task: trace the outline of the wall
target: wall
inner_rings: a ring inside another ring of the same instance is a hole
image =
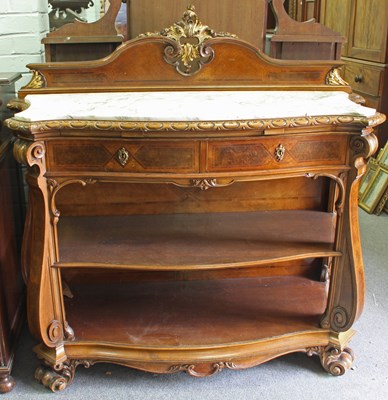
[[[16,89],[28,83],[31,77],[25,64],[44,62],[44,49],[40,41],[48,31],[49,27],[48,20],[48,4],[47,0],[0,0],[0,72],[23,72],[23,78],[16,83]]]

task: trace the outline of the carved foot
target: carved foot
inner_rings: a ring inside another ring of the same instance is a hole
[[[89,368],[94,362],[86,360],[70,360],[57,365],[52,368],[46,367],[38,367],[35,372],[35,378],[46,387],[55,392],[64,390],[67,386],[71,384],[74,378],[75,371],[78,365],[82,365],[86,368]]]
[[[0,379],[0,393],[7,393],[13,390],[13,389],[15,385],[14,379],[9,375],[5,375],[7,376],[1,376]]]
[[[342,375],[351,367],[354,360],[354,353],[350,348],[346,348],[342,351],[336,348],[326,348],[321,354],[321,363],[324,369],[331,374],[335,376],[338,376]]]
[[[35,372],[35,378],[42,384],[49,389],[54,392],[62,391],[66,388],[68,384],[68,380],[64,377],[53,371],[47,368],[42,367],[38,367]]]
[[[332,375],[337,376],[343,375],[347,370],[351,367],[354,360],[354,353],[350,348],[346,348],[341,351],[340,349],[333,347],[330,346],[326,347],[311,348],[307,350],[307,355],[311,356],[313,355],[317,355],[320,357],[321,363],[324,369]]]

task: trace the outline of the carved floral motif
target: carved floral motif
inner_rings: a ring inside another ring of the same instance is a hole
[[[341,76],[338,68],[333,68],[328,74],[326,78],[326,83],[327,85],[336,86],[349,86],[349,85]]]
[[[185,76],[193,75],[201,69],[202,65],[209,63],[214,58],[214,52],[210,47],[205,45],[206,41],[212,38],[219,37],[237,37],[228,33],[216,33],[206,25],[202,24],[194,10],[194,6],[190,5],[183,15],[182,20],[173,24],[172,26],[156,33],[150,32],[139,35],[139,37],[148,37],[161,36],[166,37],[172,40],[176,43],[176,47],[171,46],[167,46],[165,50],[165,59],[167,63],[174,65],[179,73]]]
[[[183,371],[194,377],[201,377],[210,376],[218,373],[224,369],[237,369],[238,367],[232,362],[215,362],[217,363],[212,363],[209,370],[205,372],[200,372],[195,364],[184,364],[172,365],[167,372],[171,373],[175,373]]]
[[[32,77],[30,81],[26,86],[22,87],[22,89],[39,89],[45,87],[46,84],[45,79],[41,72],[36,70],[32,70]]]

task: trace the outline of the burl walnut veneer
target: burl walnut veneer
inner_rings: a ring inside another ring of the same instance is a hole
[[[352,326],[363,310],[364,280],[358,223],[357,194],[366,159],[375,152],[377,143],[373,130],[385,117],[348,100],[351,89],[339,78],[336,61],[307,63],[270,59],[250,44],[230,35],[218,35],[200,22],[193,9],[187,9],[181,21],[159,34],[147,34],[126,43],[105,59],[92,62],[35,64],[29,66],[34,72],[32,82],[19,92],[19,101],[14,104],[25,110],[6,122],[17,137],[14,156],[28,167],[27,179],[30,189],[29,209],[24,242],[23,263],[28,282],[28,319],[31,332],[41,342],[34,350],[45,365],[36,371],[36,378],[54,391],[61,390],[72,382],[77,365],[88,367],[97,362],[109,362],[158,373],[186,372],[196,377],[210,375],[225,369],[243,369],[294,351],[319,356],[325,371],[341,376],[352,364],[354,354],[347,346],[354,333]]]

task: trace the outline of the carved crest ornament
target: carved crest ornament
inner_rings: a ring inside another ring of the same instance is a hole
[[[203,65],[208,63],[214,58],[214,51],[204,43],[209,39],[217,37],[231,37],[235,38],[238,36],[228,33],[216,33],[206,25],[202,24],[194,10],[194,6],[191,4],[183,15],[182,20],[165,29],[160,32],[149,32],[138,36],[145,37],[164,36],[176,42],[177,47],[168,46],[165,50],[165,61],[171,65],[175,65],[177,71],[184,76],[189,76],[194,74],[200,70]]]

